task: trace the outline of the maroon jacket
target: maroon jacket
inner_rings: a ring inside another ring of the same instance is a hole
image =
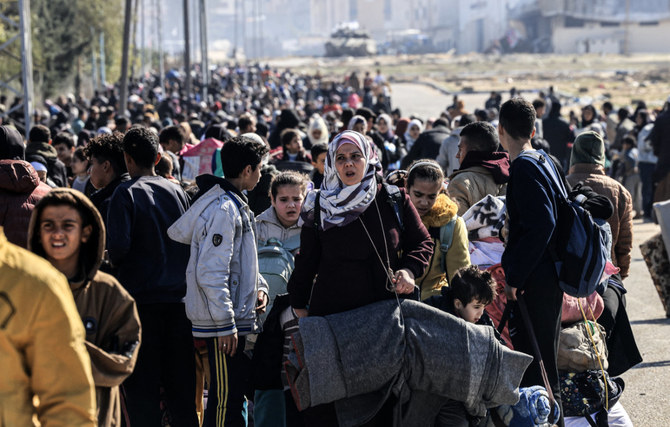
[[[360,221],[356,220],[349,224],[316,232],[312,224],[304,223],[301,233],[301,247],[295,262],[295,268],[288,284],[291,305],[295,308],[305,308],[308,304],[310,315],[320,316],[349,310],[385,299],[394,298],[394,294],[385,289],[386,274]],[[376,197],[388,246],[391,268],[395,271],[406,267],[419,278],[427,267],[433,251],[433,241],[408,197],[403,190],[404,202],[403,219],[404,231],[401,232],[393,207],[388,201],[387,193],[380,189]],[[379,217],[374,201],[360,217],[365,224],[382,258],[386,263],[386,254]]]
[[[39,180],[37,173],[28,162],[20,160],[0,160],[0,226],[4,226],[4,231],[8,240],[16,245],[26,248],[28,231],[31,214],[34,207],[41,198],[49,192],[51,188]]]

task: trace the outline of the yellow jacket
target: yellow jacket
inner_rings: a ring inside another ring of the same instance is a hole
[[[89,358],[84,343],[84,329],[75,305],[66,278],[45,260],[8,242],[0,226],[0,365],[2,373],[0,377],[0,418],[3,426],[32,426],[34,415],[43,427],[74,426],[96,426],[95,394]],[[33,396],[40,401],[37,406],[33,406]]]
[[[423,217],[422,221],[428,230],[435,244],[435,248],[428,267],[422,276],[414,280],[421,290],[421,301],[433,295],[440,295],[441,286],[446,286],[458,269],[470,265],[470,260],[468,247],[469,243],[465,224],[462,218],[458,217],[454,226],[452,243],[446,255],[444,269],[440,264],[443,255],[440,249],[440,228],[448,223],[457,213],[458,205],[445,194],[439,194],[433,207],[429,213]]]

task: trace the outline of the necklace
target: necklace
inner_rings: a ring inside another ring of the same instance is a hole
[[[384,270],[388,280],[386,284],[386,289],[391,292],[395,292],[396,291],[394,283],[394,273],[390,266],[390,261],[386,236],[380,212],[376,199],[375,198],[374,203],[377,211],[383,238],[385,250],[386,260],[386,265],[384,262],[365,224],[360,216],[358,218],[362,225],[367,236],[370,241],[375,252]]]

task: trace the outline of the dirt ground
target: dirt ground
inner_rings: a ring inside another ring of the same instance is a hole
[[[534,92],[541,90],[547,91],[550,86],[578,106],[593,102],[597,107],[609,99],[615,106],[630,105],[643,99],[650,108],[661,108],[670,93],[670,55],[663,54],[615,55],[540,55],[520,54],[503,56],[476,54],[456,56],[448,54],[432,54],[417,56],[380,56],[368,58],[284,58],[269,61],[271,65],[281,68],[287,67],[313,74],[317,72],[324,76],[330,76],[337,81],[355,70],[361,78],[366,70],[374,74],[377,68],[391,81],[417,81],[430,84],[449,93],[486,93],[494,90],[507,92],[513,87],[518,90]]]

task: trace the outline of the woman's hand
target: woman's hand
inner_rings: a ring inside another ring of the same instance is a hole
[[[303,308],[304,309],[298,309],[294,308],[293,310],[296,315],[298,318],[307,317],[308,315],[308,310]]]
[[[397,293],[402,294],[411,294],[415,289],[415,285],[414,276],[412,272],[407,269],[402,269],[395,272],[394,283]]]

